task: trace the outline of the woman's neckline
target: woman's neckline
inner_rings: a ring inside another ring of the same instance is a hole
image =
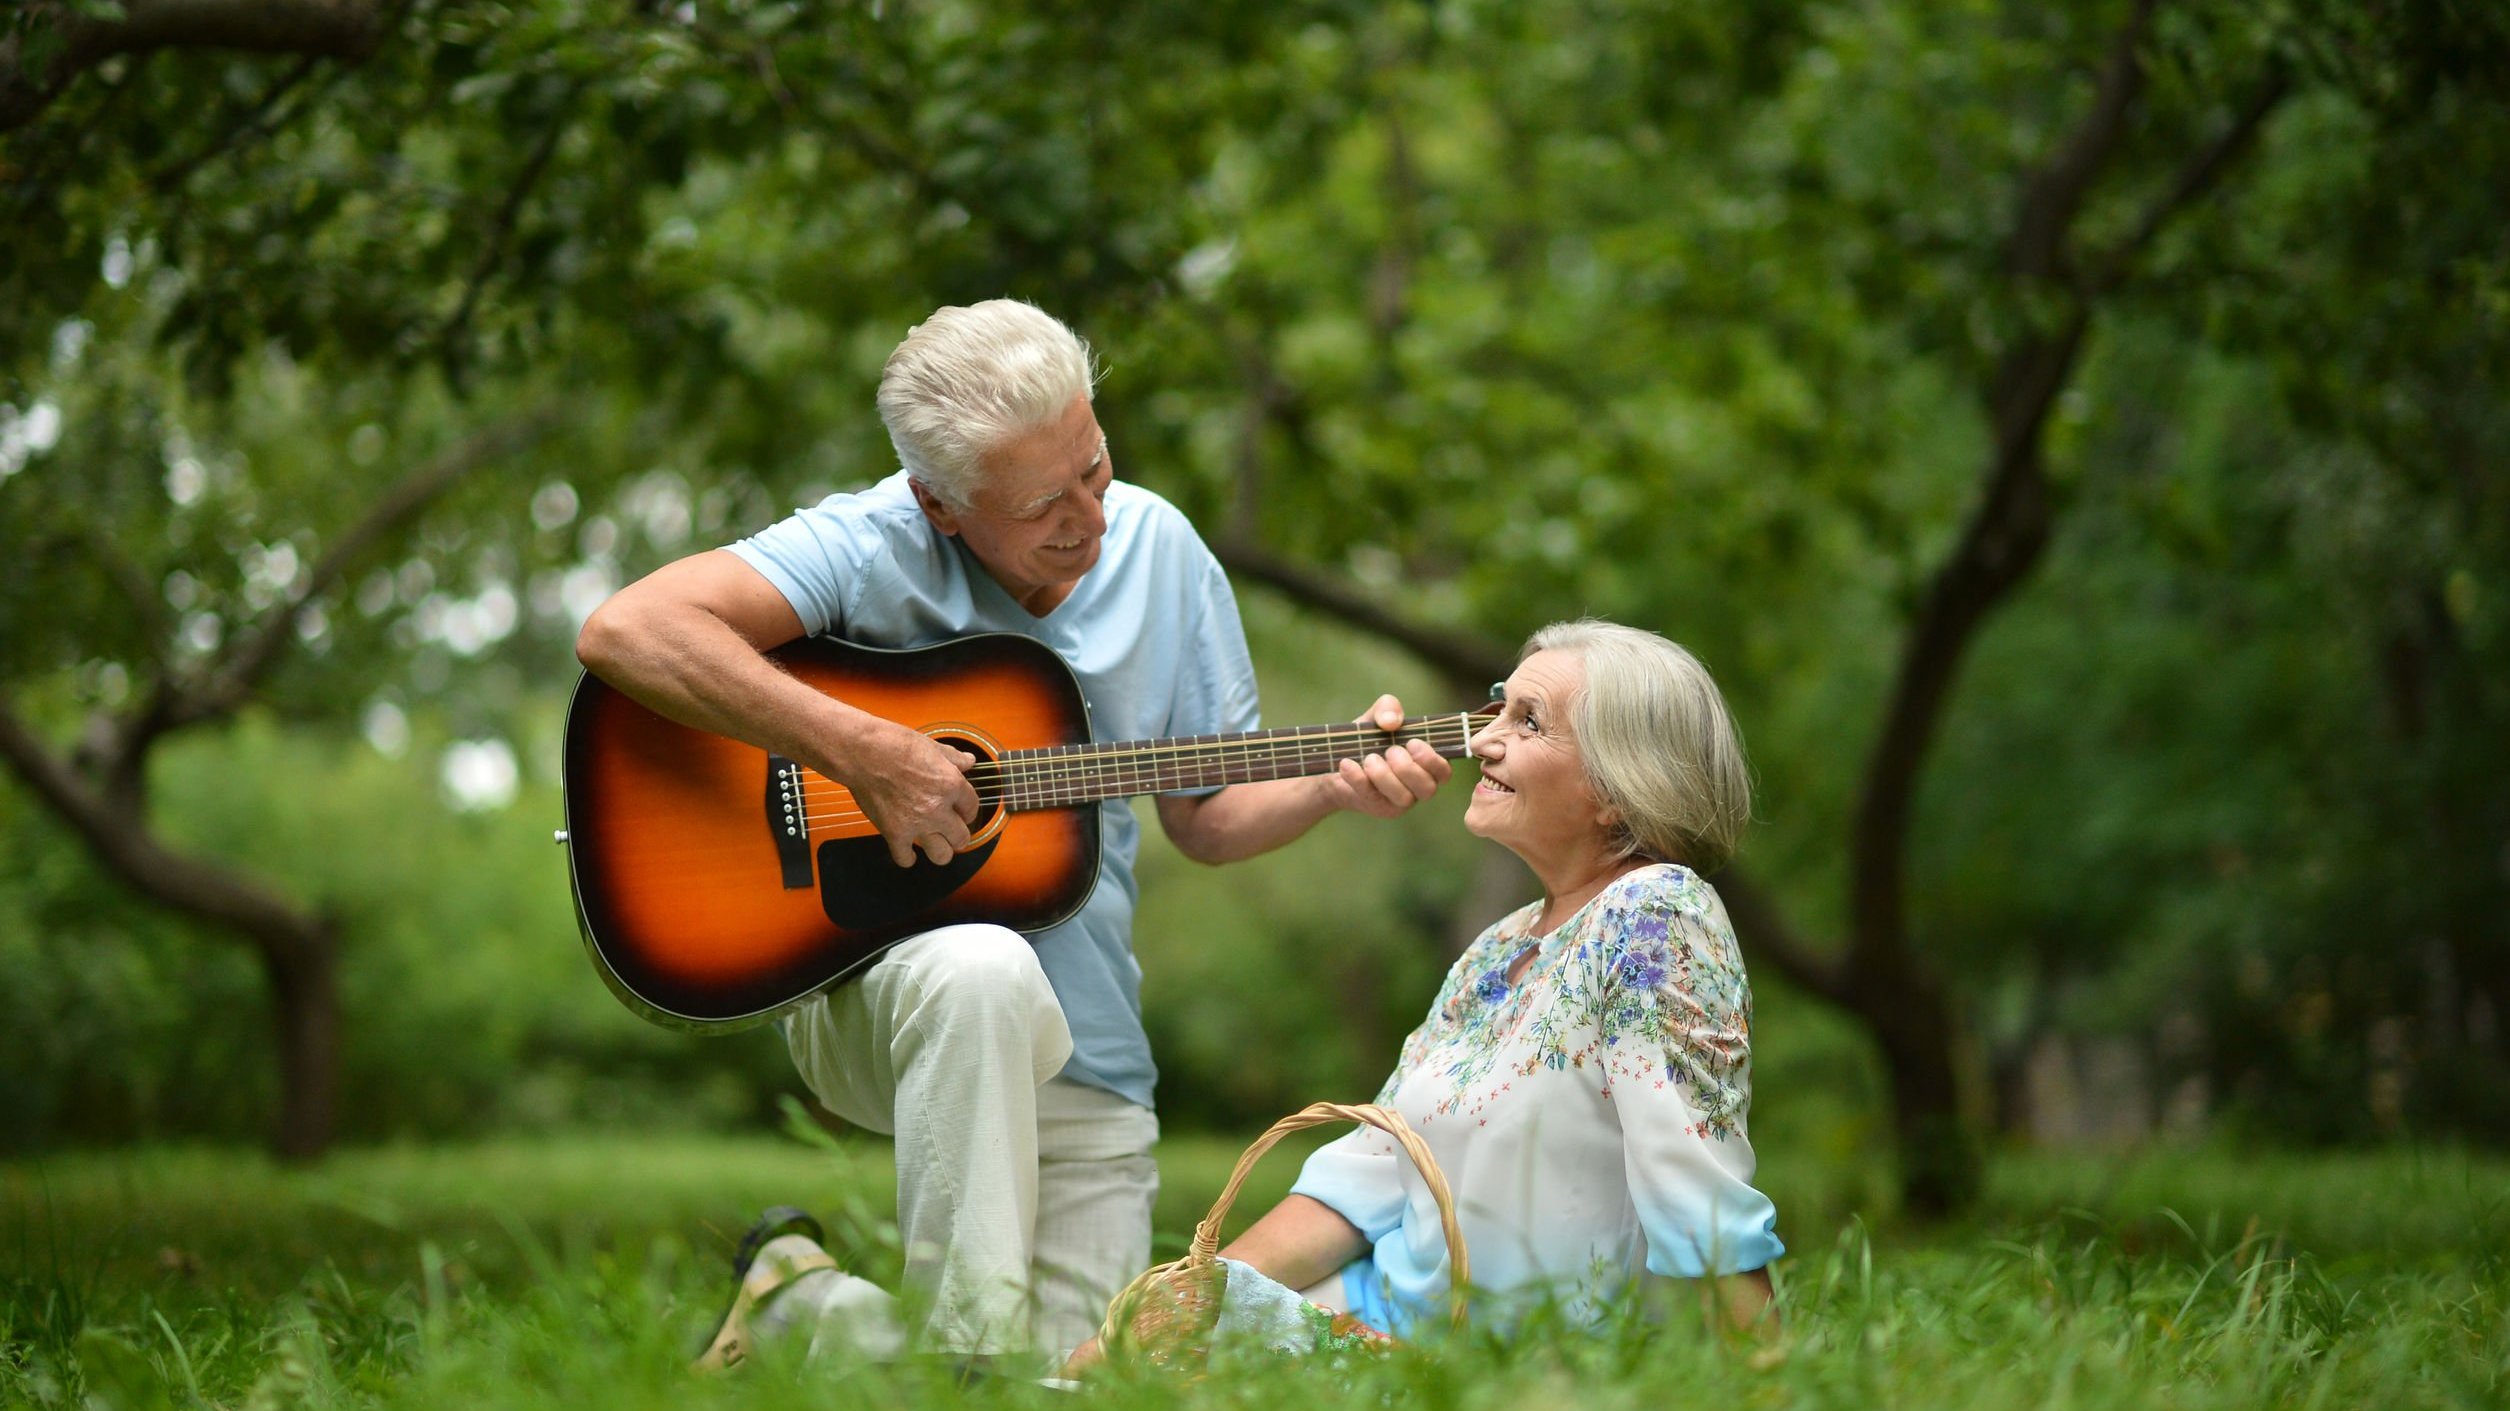
[[[1542,912],[1549,904],[1547,899],[1538,899],[1534,904],[1536,913],[1528,923],[1527,938],[1538,942],[1544,941],[1570,928],[1599,900],[1628,879],[1652,868],[1671,865],[1651,860],[1647,860],[1609,876],[1554,926],[1546,930],[1538,928]]]
[[[1527,929],[1510,939],[1508,956],[1501,973],[1512,991],[1533,973],[1536,964],[1551,953],[1553,939],[1574,926],[1604,896],[1631,878],[1656,867],[1679,867],[1674,863],[1651,861],[1615,875],[1553,929],[1546,932],[1533,931],[1534,920],[1527,921]],[[1536,920],[1543,904],[1539,899],[1533,904]]]
[[[1680,868],[1679,863],[1651,860],[1613,876],[1561,920],[1559,924],[1548,930],[1537,929],[1544,901],[1539,898],[1530,905],[1534,910],[1516,940],[1518,944],[1540,946],[1571,928],[1602,898],[1632,878],[1657,868]]]

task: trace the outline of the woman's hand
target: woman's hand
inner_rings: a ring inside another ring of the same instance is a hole
[[[1295,1291],[1305,1290],[1334,1274],[1369,1249],[1365,1235],[1331,1207],[1310,1197],[1291,1194],[1218,1254],[1239,1261]],[[1064,1365],[1062,1376],[1077,1377],[1105,1361],[1105,1350],[1094,1336],[1075,1349]]]
[[[1219,1253],[1226,1258],[1237,1259],[1294,1291],[1307,1289],[1339,1271],[1369,1248],[1365,1235],[1331,1207],[1306,1195],[1289,1195]]]
[[[1104,1362],[1105,1356],[1099,1338],[1093,1334],[1070,1354],[1061,1370],[1060,1375],[1066,1378],[1079,1378]]]
[[[1774,1287],[1765,1267],[1738,1274],[1692,1279],[1678,1279],[1650,1274],[1643,1276],[1651,1312],[1660,1319],[1673,1314],[1693,1298],[1705,1324],[1723,1333],[1768,1336],[1778,1331],[1778,1316],[1774,1304]]]

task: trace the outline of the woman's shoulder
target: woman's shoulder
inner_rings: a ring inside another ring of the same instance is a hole
[[[1654,862],[1634,869],[1608,884],[1595,900],[1594,913],[1603,930],[1644,917],[1687,917],[1720,932],[1731,929],[1721,899],[1706,880],[1680,863]]]
[[[1594,901],[1585,924],[1587,948],[1603,965],[1614,966],[1625,956],[1642,955],[1660,964],[1684,953],[1721,971],[1741,971],[1740,951],[1721,900],[1707,881],[1686,867],[1672,863],[1652,863],[1616,879]]]

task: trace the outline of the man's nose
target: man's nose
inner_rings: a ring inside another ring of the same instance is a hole
[[[1072,498],[1073,512],[1069,521],[1072,537],[1093,538],[1102,536],[1107,528],[1103,501],[1093,494],[1083,494]]]

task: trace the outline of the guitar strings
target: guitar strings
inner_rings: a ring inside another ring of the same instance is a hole
[[[1451,717],[1431,717],[1422,727],[1389,734],[1371,727],[1338,735],[1327,733],[1253,738],[1234,742],[1183,742],[1133,750],[1111,749],[1057,756],[1033,755],[1004,762],[986,761],[970,768],[967,776],[978,785],[979,803],[992,804],[1004,796],[1001,790],[990,791],[983,785],[1008,782],[1012,791],[1029,786],[1048,796],[1074,784],[1087,784],[1156,767],[1190,754],[1201,754],[1220,768],[1267,766],[1290,760],[1305,762],[1318,748],[1410,737],[1436,745],[1443,726],[1461,725],[1456,745],[1470,741],[1471,723]],[[807,806],[853,798],[850,788],[806,768],[801,798]],[[808,822],[851,822],[865,818],[858,810],[807,813]],[[1054,807],[1093,800],[1086,797],[1059,801]],[[1149,782],[1136,776],[1125,783]]]
[[[1307,733],[1258,733],[1241,740],[1205,741],[1191,738],[1147,743],[1138,748],[1087,747],[1065,754],[1048,754],[1041,750],[1013,750],[994,760],[981,760],[966,771],[971,780],[990,779],[1006,774],[1031,774],[1063,765],[1139,767],[1141,761],[1163,761],[1194,754],[1212,755],[1223,762],[1254,757],[1274,758],[1355,744],[1377,745],[1415,737],[1431,744],[1442,731],[1457,730],[1459,746],[1475,732],[1468,719],[1447,716],[1422,718],[1390,732],[1371,726],[1334,727]],[[840,788],[844,787],[826,776],[805,768],[804,773]]]
[[[1066,755],[1043,755],[1021,751],[1001,760],[983,761],[967,770],[981,805],[989,805],[1032,785],[1041,798],[1021,801],[1061,807],[1095,800],[1100,795],[1045,802],[1064,788],[1157,767],[1190,755],[1200,755],[1221,768],[1268,766],[1286,761],[1304,761],[1321,747],[1330,751],[1346,745],[1417,738],[1436,746],[1446,740],[1463,747],[1476,731],[1470,716],[1425,717],[1417,728],[1408,722],[1393,733],[1367,726],[1333,727],[1323,732],[1258,736],[1240,741],[1179,741],[1132,749],[1085,750]],[[841,807],[855,798],[850,788],[805,767],[800,799],[805,809],[800,819],[815,830],[868,822],[868,816],[858,808]],[[1137,777],[1124,782],[1147,782]],[[989,790],[985,785],[1008,785]]]

